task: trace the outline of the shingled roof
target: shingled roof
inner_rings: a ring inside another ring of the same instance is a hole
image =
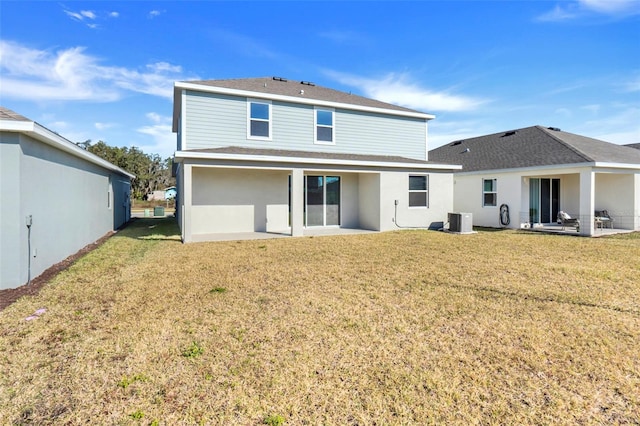
[[[640,164],[640,150],[562,131],[556,128],[546,128],[539,125],[526,128],[477,137],[453,142],[429,151],[429,160],[451,164],[463,165],[461,172],[508,169],[557,165],[600,162],[605,163]]]
[[[210,80],[187,81],[181,82],[191,84],[259,93],[284,96],[302,99],[309,99],[382,109],[423,114],[422,112],[392,104],[321,86],[315,85],[314,83],[296,80],[290,80],[278,77],[263,77],[259,78],[253,78]]]
[[[398,156],[368,155],[343,153],[303,151],[259,148],[252,148],[233,146],[228,147],[202,149],[196,149],[184,151],[186,153],[208,153],[233,154],[255,156],[263,156],[292,158],[313,159],[341,160],[350,161],[376,162],[383,163],[402,163],[424,165],[443,165],[432,161],[420,160]]]
[[[0,106],[0,120],[21,121],[32,121],[27,118],[5,107]]]
[[[634,143],[630,144],[623,145],[625,146],[633,148],[638,149],[640,150],[640,143]]]

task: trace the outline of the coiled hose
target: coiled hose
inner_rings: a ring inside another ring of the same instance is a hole
[[[508,226],[510,223],[509,206],[503,203],[500,207],[500,222],[502,226]]]

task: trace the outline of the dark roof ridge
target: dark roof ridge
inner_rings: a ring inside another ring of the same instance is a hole
[[[595,160],[574,146],[568,143],[552,133],[556,131],[562,131],[560,130],[553,130],[553,131],[546,127],[538,125],[534,126],[560,143],[564,146],[577,154],[584,159],[589,162],[595,162]],[[564,133],[569,133],[568,131]],[[575,135],[578,136],[580,135]]]

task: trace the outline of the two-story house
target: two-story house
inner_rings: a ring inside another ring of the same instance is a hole
[[[176,174],[178,187],[177,216],[184,242],[205,241],[226,234],[251,233],[273,233],[299,236],[318,228],[344,228],[383,231],[408,227],[425,228],[442,226],[453,206],[453,171],[461,167],[428,161],[428,123],[434,116],[406,108],[304,82],[293,81],[278,77],[177,82],[174,89],[173,131],[177,133]]]

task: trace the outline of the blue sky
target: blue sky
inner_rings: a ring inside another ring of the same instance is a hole
[[[301,80],[402,105],[436,115],[430,126],[430,149],[454,140],[538,124],[622,144],[640,142],[640,0],[490,1],[332,2],[104,1],[1,1],[0,6],[0,104],[30,118],[73,141],[102,140],[114,146],[136,146],[149,153],[171,156],[175,147],[175,135],[170,131],[173,81],[184,80],[277,76]]]

